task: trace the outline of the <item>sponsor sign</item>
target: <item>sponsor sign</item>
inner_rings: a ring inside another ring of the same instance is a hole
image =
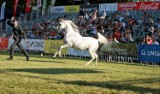
[[[159,45],[149,45],[141,44],[139,45],[138,46],[138,57],[139,61],[144,62],[148,62],[152,63],[152,62],[156,63],[160,63],[160,49]]]
[[[93,12],[93,11],[98,9],[99,7],[99,5],[98,4],[95,4],[91,5],[80,5],[80,10],[84,12]]]
[[[111,3],[109,4],[99,4],[99,11],[104,11],[102,10],[109,11],[117,11],[118,9],[118,3]]]
[[[80,6],[78,5],[74,5],[72,6],[65,6],[65,12],[79,12],[80,8]]]
[[[65,11],[64,6],[57,6],[55,7],[51,7],[50,12],[53,13],[64,13]]]
[[[90,56],[89,51],[85,50],[80,50],[72,48],[68,48],[68,53],[69,55],[82,56]]]
[[[160,3],[158,2],[130,2],[128,3],[118,3],[118,10],[159,10],[160,8]]]
[[[8,48],[8,38],[0,38],[0,50],[7,50]]]
[[[160,8],[160,3],[158,2],[137,2],[137,3],[139,6],[139,10],[159,10]]]
[[[34,39],[30,39],[26,42],[23,38],[21,41],[21,45],[25,48],[24,49],[28,50],[37,51],[44,51],[44,40]],[[14,40],[13,38],[9,38],[9,42],[8,49],[10,49],[10,46],[13,44]],[[19,50],[18,45],[17,47],[16,45],[15,50]]]
[[[59,48],[61,46],[64,44],[63,40],[46,40],[44,41],[45,43],[44,52],[47,53],[55,53]],[[62,54],[67,54],[67,48],[63,48],[65,49],[62,49]]]
[[[127,3],[118,3],[118,10],[138,10],[138,8],[139,8],[137,3],[135,2],[131,2]]]
[[[131,56],[136,57],[137,55],[137,49],[136,44],[132,44],[120,43],[113,43],[111,44],[102,46],[101,50],[99,51],[103,54],[104,53],[110,54],[108,55],[121,56]]]
[[[27,43],[26,48],[27,50],[40,51],[44,51],[44,40],[34,39],[29,39]]]

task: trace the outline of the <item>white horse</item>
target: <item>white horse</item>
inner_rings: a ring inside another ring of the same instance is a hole
[[[64,20],[62,19],[59,23],[59,30],[64,29],[65,31],[64,41],[65,43],[64,45],[60,46],[59,50],[55,53],[53,57],[55,58],[58,53],[60,58],[61,56],[61,51],[63,48],[70,47],[77,48],[81,50],[88,50],[91,56],[91,60],[86,63],[85,65],[87,65],[94,60],[96,60],[96,63],[93,65],[97,65],[97,62],[98,56],[96,52],[98,49],[100,44],[98,43],[104,44],[109,43],[106,37],[105,37],[99,33],[98,34],[98,39],[90,37],[84,37],[80,35],[78,26],[74,24],[75,23],[70,20]]]

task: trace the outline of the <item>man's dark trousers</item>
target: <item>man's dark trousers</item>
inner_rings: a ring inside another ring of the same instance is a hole
[[[15,46],[17,45],[22,52],[23,52],[26,57],[28,57],[29,56],[27,52],[21,44],[20,41],[21,43],[21,36],[19,35],[15,35],[13,36],[14,42],[11,46],[10,49],[10,57],[13,58],[14,50]]]

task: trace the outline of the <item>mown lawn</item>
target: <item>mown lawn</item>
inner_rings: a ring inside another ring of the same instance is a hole
[[[98,62],[98,66],[92,66],[93,63],[87,66],[84,65],[88,60],[79,59],[63,58],[51,59],[50,56],[39,57],[41,56],[32,55],[29,62],[25,61],[25,57],[22,55],[15,55],[14,61],[8,61],[5,59],[9,55],[1,55],[4,54],[0,52],[0,94],[160,94],[160,66],[146,66],[138,64],[124,63],[118,63]]]

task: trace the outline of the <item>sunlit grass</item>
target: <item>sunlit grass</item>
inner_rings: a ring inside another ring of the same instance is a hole
[[[72,59],[66,58],[61,58],[53,59],[49,56],[42,57],[34,55],[31,56],[29,62],[25,61],[25,57],[22,55],[16,54],[13,61],[8,61],[5,59],[9,56],[0,54],[0,94],[110,94],[108,93],[117,94],[135,94],[139,93],[150,94],[160,94],[160,66],[145,66],[138,64],[134,64],[124,63],[126,64],[116,63],[98,62],[98,66],[91,66],[94,64],[92,63],[86,67],[85,64],[88,60],[85,60],[77,58]]]

